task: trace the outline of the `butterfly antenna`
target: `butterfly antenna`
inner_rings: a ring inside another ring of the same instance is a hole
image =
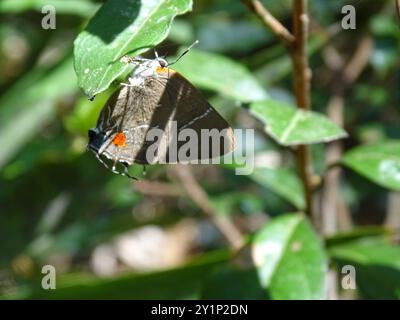
[[[199,43],[199,40],[197,40],[193,43],[181,54],[180,55],[174,62],[170,63],[169,62],[169,66],[170,66],[176,63],[185,55],[196,45]]]
[[[109,170],[110,170],[109,166],[103,161],[99,153],[95,153],[95,155],[98,161],[102,164]]]

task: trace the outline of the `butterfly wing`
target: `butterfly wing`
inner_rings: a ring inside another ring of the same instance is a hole
[[[197,89],[186,79],[178,73],[170,69],[164,69],[164,73],[170,74],[165,88],[166,94],[167,104],[174,105],[174,114],[173,119],[176,123],[178,138],[177,148],[179,156],[179,160],[182,160],[182,155],[179,151],[183,149],[197,152],[186,154],[184,158],[187,161],[204,160],[219,157],[234,150],[234,143],[233,132],[226,120],[214,109]],[[184,137],[189,135],[188,129],[197,138],[197,142],[190,134],[192,141]],[[169,162],[174,162],[174,159],[168,158]]]
[[[211,106],[194,86],[183,77],[171,69],[163,68],[159,73],[159,77],[147,77],[142,79],[143,83],[137,86],[123,87],[110,98],[101,112],[96,128],[97,134],[89,142],[89,147],[96,152],[116,161],[122,161],[129,165],[133,163],[148,164],[162,159],[167,163],[179,162],[177,155],[180,149],[185,146],[190,151],[197,149],[199,151],[186,153],[185,161],[191,161],[218,157],[233,150],[234,146],[232,130],[227,123]],[[186,128],[199,138],[191,141],[189,138],[176,142]],[[202,129],[213,130],[216,137],[201,139]],[[156,131],[158,139],[148,140],[150,130]],[[157,141],[156,152],[149,153],[150,147],[154,146]]]

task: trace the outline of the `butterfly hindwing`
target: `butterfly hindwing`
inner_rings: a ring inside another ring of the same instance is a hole
[[[233,150],[234,146],[232,130],[227,123],[212,107],[192,84],[179,74],[171,69],[163,68],[157,77],[144,77],[140,85],[124,86],[114,94],[107,102],[100,114],[96,130],[104,135],[100,138],[97,136],[89,142],[89,147],[113,160],[123,162],[129,165],[133,163],[148,164],[160,159],[168,163],[179,162],[176,156],[169,155],[178,151],[183,145],[187,144],[187,140],[178,142],[174,148],[173,143],[184,129],[190,129],[198,138],[198,142],[194,141],[192,146],[199,149],[198,153],[190,154],[185,160],[206,159],[222,155]],[[156,159],[149,157],[148,152],[154,141],[146,141],[146,136],[152,128],[163,131],[163,138],[164,148],[159,147]],[[214,130],[214,133],[218,133],[216,140],[201,140],[202,129]],[[208,146],[209,152],[201,152],[201,147]]]

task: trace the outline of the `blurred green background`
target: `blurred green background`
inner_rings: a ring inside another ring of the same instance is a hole
[[[326,298],[325,290],[317,294],[301,292],[293,295],[295,282],[290,280],[294,269],[276,270],[274,287],[260,282],[257,271],[249,262],[246,248],[233,254],[212,222],[203,214],[204,210],[187,193],[175,166],[156,165],[145,168],[136,165],[129,171],[141,181],[136,182],[109,172],[86,150],[87,130],[95,125],[99,112],[117,84],[89,101],[78,86],[73,64],[73,41],[101,5],[101,1],[1,0],[0,9],[0,297],[16,299],[37,298],[129,298],[137,299],[188,298]],[[332,59],[348,60],[363,37],[372,36],[373,45],[367,63],[359,78],[344,94],[344,126],[350,137],[342,141],[345,152],[358,145],[400,139],[400,59],[400,31],[393,1],[341,1],[311,0],[310,65],[313,71],[312,92],[312,109],[326,114],[328,102],[334,93],[337,70],[332,69]],[[320,237],[332,271],[338,268],[336,298],[400,298],[400,256],[398,247],[400,222],[400,193],[386,189],[347,169],[343,169],[337,203],[341,212],[336,233]],[[230,166],[191,166],[190,172],[206,192],[213,212],[234,223],[250,243],[254,236],[262,241],[258,232],[270,219],[279,219],[282,213],[300,211],[304,203],[300,180],[296,174],[293,154],[266,135],[262,124],[248,113],[245,101],[217,86],[210,75],[210,83],[193,80],[210,102],[235,128],[256,128],[256,163],[262,168],[249,176],[238,176]],[[196,49],[227,57],[245,69],[243,77],[250,77],[254,87],[246,88],[250,94],[260,92],[275,99],[293,103],[291,60],[276,38],[241,1],[223,0],[195,0],[192,11],[175,19],[168,37],[157,49],[161,55],[174,56],[180,49],[199,39]],[[279,20],[290,28],[292,1],[264,0],[264,4]],[[340,290],[340,266],[348,263],[361,266],[357,271],[358,290]],[[357,30],[340,29],[341,7],[351,2],[357,7]],[[315,169],[322,178],[326,173],[327,145],[318,144],[311,147]],[[42,265],[54,265],[57,271],[57,290],[43,290],[40,285]],[[41,7],[52,2],[57,8],[56,29],[43,30]],[[182,58],[182,69],[195,64],[200,71],[214,59],[198,61],[195,51]],[[242,77],[232,78],[227,70],[226,80],[240,87]],[[317,198],[323,203],[322,188],[317,191]],[[392,151],[400,156],[400,149]]]

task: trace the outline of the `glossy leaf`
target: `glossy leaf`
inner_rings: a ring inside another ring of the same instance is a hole
[[[297,209],[301,210],[305,208],[305,201],[303,187],[300,180],[294,171],[289,169],[283,168],[272,169],[268,168],[256,168],[250,176],[253,180],[257,182],[261,185],[266,187],[285,199],[295,206]]]
[[[325,295],[324,289],[325,275],[327,269],[325,253],[317,236],[303,215],[292,214],[279,217],[266,224],[256,235],[253,241],[253,246],[252,250],[253,260],[257,268],[261,284],[268,292],[268,295],[273,299],[322,299]]]
[[[261,212],[263,203],[261,199],[255,195],[250,193],[240,192],[229,192],[216,196],[212,196],[210,199],[215,209],[219,214],[223,214],[228,215],[236,212],[239,210],[246,214],[251,214]]]
[[[329,250],[331,256],[336,263],[341,267],[348,265],[355,267],[355,281],[357,287],[366,298],[375,299],[400,299],[400,247],[382,243],[355,241],[345,245],[335,246]]]
[[[108,98],[112,95],[112,90],[108,90],[100,94],[92,102],[83,96],[76,102],[74,110],[64,118],[64,122],[65,126],[70,132],[75,133],[80,133],[86,136],[88,128],[92,128],[96,126],[97,119]]]
[[[10,89],[7,95],[3,96],[0,102],[0,144],[2,148],[0,155],[0,168],[17,154],[17,152],[47,123],[55,116],[55,101],[72,93],[77,89],[76,82],[72,66],[72,59],[70,58],[64,61],[54,68],[45,72],[38,70],[34,70]],[[63,89],[60,90],[59,83],[63,83]],[[29,100],[30,105],[26,105]]]
[[[252,268],[245,269],[230,264],[219,267],[210,277],[205,283],[202,292],[201,299],[209,299],[214,300],[223,299],[227,299],[248,300],[246,299],[257,300],[268,299],[268,295],[264,288],[260,284],[256,268],[252,267]]]
[[[343,157],[342,162],[347,166],[363,176],[386,188],[399,191],[400,189],[400,141],[386,141],[378,144],[368,145],[357,147],[347,152]]]
[[[256,21],[252,21],[248,19],[240,21],[236,20],[221,19],[217,14],[215,18],[208,19],[207,23],[199,30],[198,37],[200,42],[198,46],[201,49],[206,51],[221,52],[231,52],[243,54],[263,45],[265,43],[271,40],[271,35],[265,32],[265,28]]]
[[[100,279],[91,275],[85,274],[71,274],[67,276],[60,276],[57,280],[57,290],[47,290],[37,289],[19,298],[40,299],[52,298],[53,299],[194,299],[199,297],[202,282],[216,266],[220,265],[228,260],[229,254],[225,252],[212,252],[188,264],[178,268],[162,271],[147,273],[130,273],[113,278],[105,279]],[[41,288],[40,284],[37,284],[36,288]]]
[[[170,40],[176,43],[181,45],[185,45],[189,43],[193,43],[195,40],[195,35],[193,26],[188,20],[180,19],[175,19],[171,27],[171,29],[168,35],[168,40]]]
[[[192,0],[157,0],[143,1],[113,0],[105,3],[91,20],[86,28],[79,35],[75,41],[74,54],[74,63],[79,85],[90,98],[108,88],[113,80],[132,67],[119,61],[123,55],[138,55],[152,48],[162,41],[167,37],[172,21],[175,16],[191,10]]]
[[[231,59],[218,54],[193,49],[172,66],[194,84],[200,88],[216,91],[226,96],[244,102],[249,102],[264,99],[268,96],[265,91],[245,66]]]
[[[356,240],[380,242],[381,243],[389,243],[393,235],[393,231],[387,227],[383,226],[358,226],[360,227],[355,227],[351,230],[344,232],[340,232],[326,238],[325,241],[326,247],[328,248],[352,242]]]
[[[303,144],[308,144],[326,142],[342,138],[347,136],[346,132],[335,124],[325,116],[316,112],[300,110],[281,101],[269,100],[254,102],[250,107],[251,113],[263,122],[266,126],[266,132],[280,144],[285,146]]]

